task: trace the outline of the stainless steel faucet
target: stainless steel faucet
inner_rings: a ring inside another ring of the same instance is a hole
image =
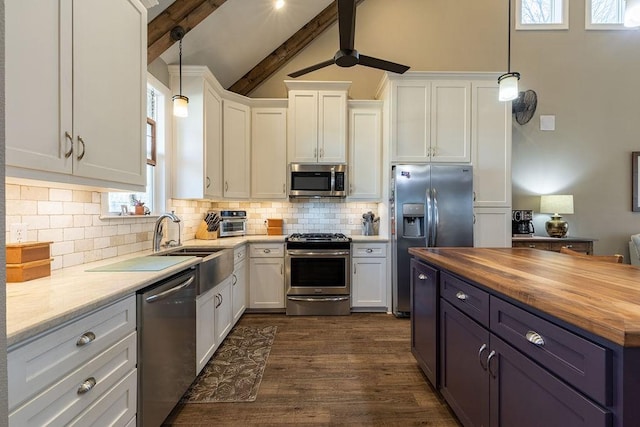
[[[160,251],[161,244],[163,233],[163,219],[167,218],[171,219],[173,222],[178,224],[178,239],[177,246],[181,245],[180,238],[180,218],[176,216],[174,210],[170,213],[164,213],[159,216],[155,222],[153,238],[153,252],[157,252]]]

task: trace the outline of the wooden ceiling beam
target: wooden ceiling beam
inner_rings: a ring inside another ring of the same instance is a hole
[[[176,0],[148,24],[148,35],[147,58],[148,63],[152,62],[156,59],[174,43],[170,36],[171,30],[176,26],[182,26],[186,34],[223,4],[227,0]]]
[[[334,1],[281,45],[277,48],[240,79],[231,86],[228,90],[243,95],[247,95],[262,83],[270,76],[306,47],[318,36],[337,21],[337,1]],[[356,0],[356,4],[360,3],[365,0]]]

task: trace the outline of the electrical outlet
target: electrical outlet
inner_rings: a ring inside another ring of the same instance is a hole
[[[12,242],[20,243],[27,240],[27,223],[12,223],[10,226],[10,238]]]

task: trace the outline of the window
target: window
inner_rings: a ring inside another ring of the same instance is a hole
[[[585,28],[590,29],[602,29],[606,30],[615,29],[634,29],[632,28],[627,28],[623,25],[625,9],[625,0],[585,0],[585,16]]]
[[[125,209],[127,213],[134,213],[136,201],[144,204],[145,210],[152,214],[165,211],[166,193],[166,171],[165,173],[166,163],[167,140],[166,136],[170,134],[166,128],[169,123],[167,109],[170,105],[169,101],[171,96],[168,88],[151,76],[149,75],[147,89],[147,124],[146,128],[147,176],[147,182],[146,191],[142,193],[120,192],[105,193],[103,199],[103,216],[121,215]]]
[[[516,0],[516,30],[538,30],[561,29],[568,29],[568,8],[569,0]]]

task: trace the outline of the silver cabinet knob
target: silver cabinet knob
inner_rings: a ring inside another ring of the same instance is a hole
[[[271,250],[269,249],[264,249],[263,252],[267,254],[271,252]]]
[[[86,332],[77,340],[76,345],[76,346],[81,347],[90,343],[96,339],[96,335],[93,332],[90,331]]]
[[[421,273],[418,275],[418,279],[421,280],[426,280],[427,278],[427,276],[425,274]]]
[[[94,377],[90,377],[83,382],[77,390],[77,394],[80,395],[84,394],[88,392],[93,389],[93,388],[96,384],[97,383],[95,378]]]
[[[466,301],[468,299],[468,295],[461,291],[458,291],[456,294],[456,298],[462,301]]]
[[[534,331],[529,330],[525,335],[527,340],[537,346],[541,347],[545,345],[545,341],[541,335]]]

